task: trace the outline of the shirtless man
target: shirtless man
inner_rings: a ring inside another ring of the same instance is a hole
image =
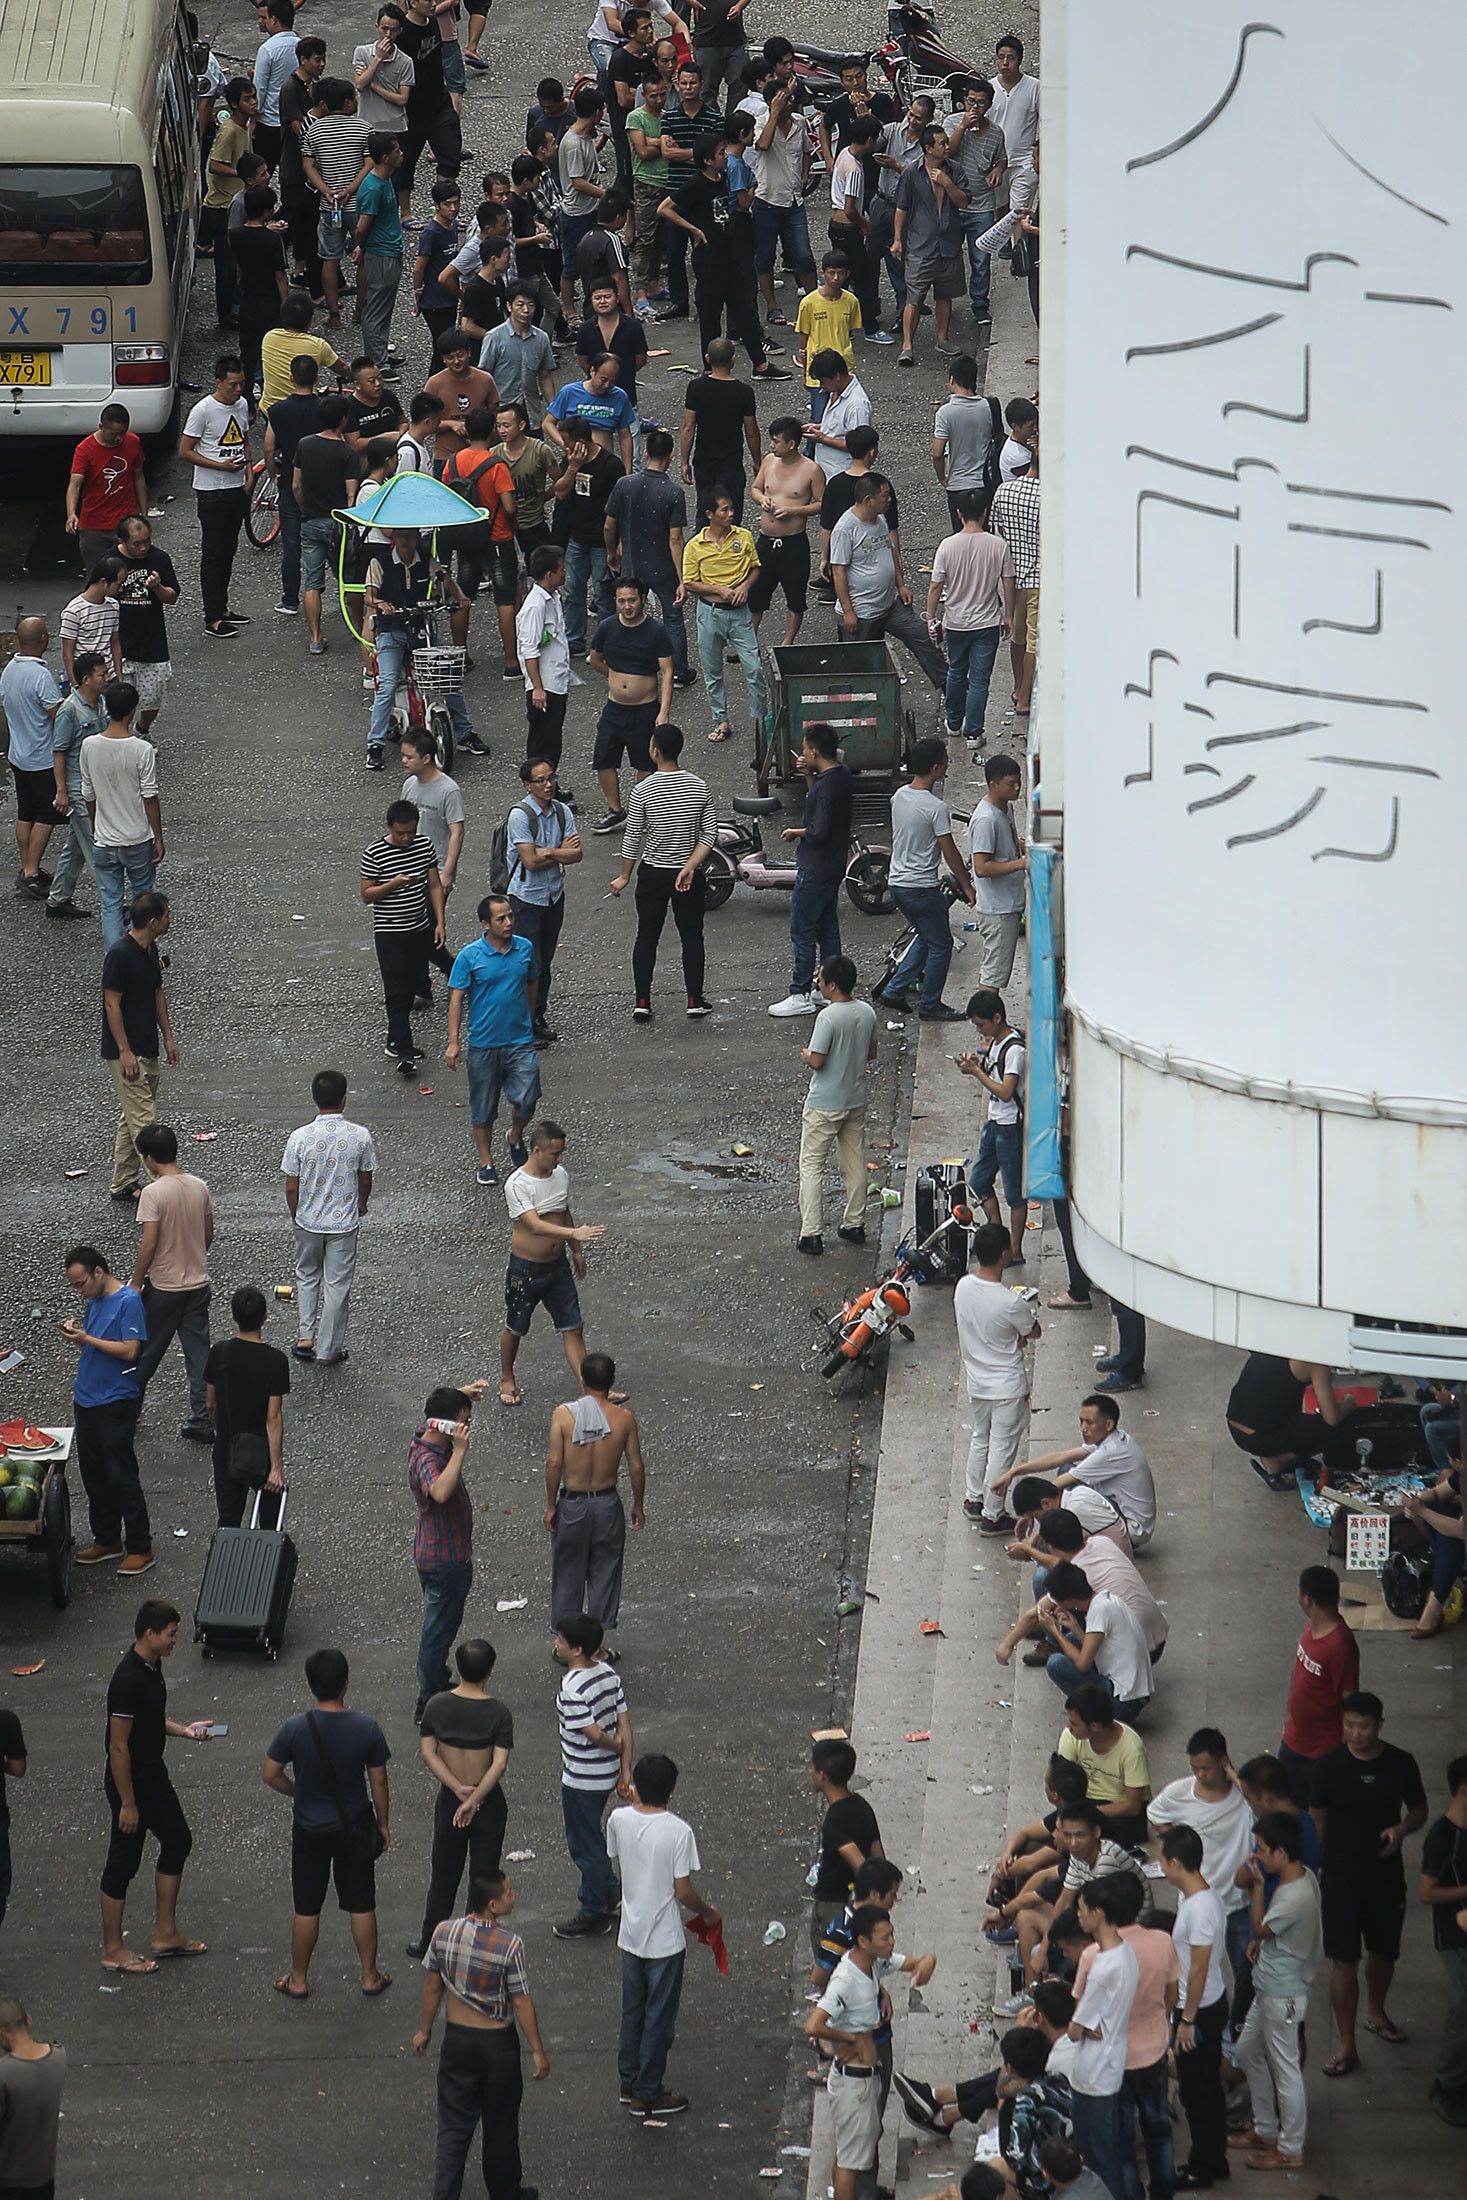
[[[551,1421],[546,1469],[545,1528],[552,1537],[551,1620],[586,1609],[608,1633],[617,1628],[627,1521],[617,1488],[620,1465],[625,1458],[632,1494],[631,1526],[638,1531],[645,1525],[645,1472],[635,1414],[613,1401],[614,1363],[607,1354],[591,1353],[583,1359],[580,1370],[581,1397],[555,1407]]]
[[[791,417],[772,421],[769,431],[770,446],[754,478],[751,494],[761,513],[758,541],[760,568],[747,599],[756,630],[778,587],[783,589],[786,602],[785,647],[795,642],[806,607],[810,568],[808,523],[820,510],[826,479],[819,465],[801,454],[801,424]]]
[[[608,820],[619,822],[624,815],[618,774],[624,757],[629,760],[638,780],[648,777],[653,767],[649,744],[654,730],[670,722],[675,664],[672,640],[665,626],[647,613],[647,587],[643,582],[618,577],[614,591],[615,617],[602,621],[592,636],[588,660],[592,669],[607,679],[609,697],[598,718],[592,762],[607,806],[607,817],[594,830],[605,831]]]
[[[460,1678],[456,1686],[428,1698],[420,1722],[420,1756],[439,1784],[434,1815],[429,1884],[422,1927],[416,1940],[406,1944],[410,1957],[421,1958],[436,1927],[453,1913],[466,1860],[471,1884],[499,1872],[508,1808],[502,1785],[513,1744],[513,1718],[508,1706],[489,1693],[488,1684],[497,1657],[493,1646],[482,1638],[461,1642],[454,1655]]]
[[[604,1225],[575,1225],[569,1203],[569,1177],[562,1160],[567,1136],[559,1126],[542,1117],[527,1131],[528,1158],[505,1182],[505,1198],[512,1225],[511,1246],[505,1285],[506,1317],[501,1333],[500,1404],[505,1407],[519,1407],[524,1399],[514,1376],[519,1343],[528,1334],[535,1307],[543,1302],[550,1314],[573,1374],[578,1380],[586,1346],[576,1284],[587,1274],[583,1246],[604,1236]]]

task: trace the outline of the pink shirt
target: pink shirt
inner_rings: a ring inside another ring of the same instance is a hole
[[[1121,1939],[1133,1949],[1139,1963],[1140,1977],[1128,2024],[1125,2063],[1126,2070],[1147,2069],[1165,2058],[1170,2042],[1166,1989],[1180,1981],[1179,1961],[1170,1933],[1137,1925],[1119,1928]]]

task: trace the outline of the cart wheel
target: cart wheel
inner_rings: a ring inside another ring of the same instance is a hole
[[[257,462],[247,507],[245,526],[248,539],[256,549],[266,549],[278,539],[280,528],[279,483],[262,464]]]
[[[446,704],[436,702],[427,709],[427,729],[433,742],[439,768],[446,772],[451,772],[454,756],[454,741],[452,717]]]
[[[705,861],[702,870],[706,908],[715,910],[724,906],[732,894],[736,883],[736,875],[733,865],[721,850],[713,849]]]
[[[64,1474],[54,1473],[48,1478],[42,1510],[41,1525],[44,1538],[48,1577],[53,1607],[64,1610],[71,1597],[75,1551],[69,1490]]]
[[[865,849],[854,859],[847,871],[845,882],[848,895],[862,913],[871,916],[889,914],[893,906],[888,881],[889,859],[885,851]]]

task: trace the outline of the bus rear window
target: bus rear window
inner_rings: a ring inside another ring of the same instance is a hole
[[[148,212],[140,170],[130,166],[70,166],[0,162],[0,284],[137,285],[151,280],[151,263]]]

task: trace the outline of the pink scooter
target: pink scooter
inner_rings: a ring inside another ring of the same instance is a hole
[[[736,795],[731,799],[736,821],[719,825],[716,843],[704,866],[705,904],[710,910],[724,906],[740,880],[757,890],[793,891],[796,875],[794,846],[782,842],[773,856],[764,846],[759,820],[782,814],[785,805],[776,796]],[[887,881],[889,850],[856,842],[844,876],[845,889],[857,908],[869,916],[887,913],[893,908]]]

